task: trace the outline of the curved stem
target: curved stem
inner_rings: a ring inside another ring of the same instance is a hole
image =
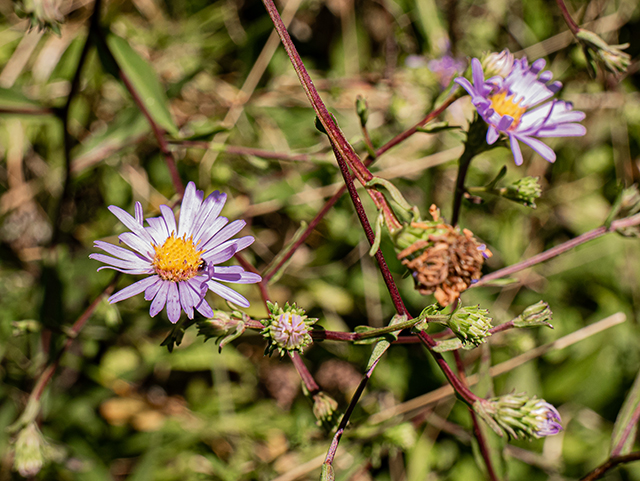
[[[452,211],[451,225],[456,226],[458,222],[463,197],[465,193],[465,189],[464,185],[469,166],[474,155],[469,153],[468,149],[465,149],[462,156],[460,157],[456,182]]]
[[[562,14],[566,24],[574,35],[578,33],[580,29],[576,22],[573,19],[569,13],[567,8],[563,0],[555,0]]]
[[[594,481],[600,478],[608,471],[614,468],[620,464],[635,461],[640,460],[640,452],[634,452],[626,455],[613,457],[608,460],[600,466],[592,471],[581,479],[580,481]]]

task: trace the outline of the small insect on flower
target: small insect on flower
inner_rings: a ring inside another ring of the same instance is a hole
[[[480,61],[476,57],[472,61],[472,74],[473,86],[465,77],[459,77],[454,80],[468,92],[480,116],[489,126],[486,137],[488,145],[494,144],[502,133],[508,137],[516,165],[522,165],[523,159],[519,142],[527,144],[549,162],[556,161],[556,154],[550,147],[536,138],[557,137],[570,137],[586,135],[586,127],[577,123],[585,118],[585,113],[578,111],[573,111],[571,103],[558,100],[547,102],[563,85],[559,82],[550,82],[553,74],[549,71],[542,71],[545,65],[545,59],[538,59],[529,66],[526,58],[514,61],[511,69],[506,76],[496,75],[485,81],[483,68]]]
[[[178,224],[171,208],[165,204],[160,206],[161,216],[145,219],[148,225],[144,227],[142,207],[138,201],[135,206],[135,218],[119,207],[110,206],[109,210],[131,231],[120,235],[119,240],[133,250],[127,249],[101,241],[95,241],[94,245],[109,254],[90,254],[90,258],[108,264],[97,269],[110,268],[124,273],[149,276],[121,290],[108,299],[112,304],[143,292],[146,300],[151,301],[150,314],[153,318],[166,306],[168,318],[173,323],[178,322],[182,309],[191,320],[194,316],[194,308],[205,317],[213,317],[213,311],[204,298],[208,290],[239,306],[249,307],[249,300],[220,282],[247,284],[259,282],[261,278],[258,274],[247,272],[240,266],[223,266],[217,265],[229,260],[237,252],[251,245],[255,239],[251,236],[232,239],[246,224],[243,220],[237,220],[228,224],[228,219],[219,215],[226,201],[226,194],[216,191],[203,200],[203,192],[196,190],[194,182],[189,182],[182,202]]]

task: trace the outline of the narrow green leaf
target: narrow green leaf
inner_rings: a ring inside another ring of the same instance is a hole
[[[130,80],[136,92],[156,123],[171,135],[178,135],[178,130],[168,108],[168,101],[164,89],[160,83],[152,66],[133,50],[127,41],[110,32],[107,37],[107,44],[118,65]]]

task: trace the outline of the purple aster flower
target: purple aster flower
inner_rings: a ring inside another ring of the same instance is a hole
[[[556,153],[548,146],[536,138],[583,136],[586,132],[585,127],[577,123],[585,118],[585,113],[578,111],[573,111],[570,103],[558,100],[548,101],[563,85],[559,82],[550,82],[553,74],[549,71],[542,71],[545,65],[545,59],[538,59],[530,66],[525,58],[514,61],[512,69],[506,77],[494,76],[485,81],[483,69],[479,60],[475,58],[472,61],[472,71],[473,85],[463,77],[459,77],[454,80],[469,93],[479,114],[489,126],[486,139],[490,145],[496,142],[502,133],[508,136],[516,165],[520,165],[524,162],[518,141],[528,145],[550,162],[555,162]]]
[[[543,437],[557,434],[563,430],[560,415],[556,408],[546,401],[539,399],[535,406],[535,407],[530,414],[535,416],[536,420],[538,421],[537,425],[538,429],[534,432],[536,437]]]
[[[182,201],[178,225],[171,207],[160,205],[161,216],[147,219],[147,226],[143,226],[143,215],[141,203],[135,202],[135,218],[119,207],[110,206],[109,210],[131,231],[120,235],[119,240],[133,250],[127,249],[101,241],[95,241],[94,245],[112,256],[91,253],[90,258],[108,264],[97,269],[110,268],[124,273],[149,276],[121,290],[108,299],[112,304],[143,292],[146,300],[151,301],[150,314],[153,318],[166,306],[168,318],[173,323],[178,322],[182,309],[191,320],[194,316],[194,308],[204,316],[213,317],[213,310],[204,298],[208,290],[239,306],[249,307],[248,300],[221,282],[247,284],[259,282],[261,278],[258,274],[247,272],[240,266],[223,266],[217,265],[229,260],[237,252],[251,245],[255,239],[251,236],[230,239],[247,224],[242,220],[237,220],[227,225],[228,219],[219,215],[226,201],[226,194],[215,191],[203,201],[203,192],[196,190],[194,182],[189,182]]]

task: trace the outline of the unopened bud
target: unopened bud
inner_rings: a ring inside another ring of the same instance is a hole
[[[524,395],[507,395],[487,400],[480,399],[474,403],[473,408],[475,412],[483,418],[498,435],[502,436],[506,433],[510,437],[516,440],[520,437],[539,438],[556,434],[562,430],[560,415],[555,407],[542,399],[534,397],[530,398]]]
[[[44,461],[43,448],[45,441],[35,422],[31,422],[18,433],[15,445],[14,468],[22,477],[31,477],[36,475],[42,468]]]
[[[338,403],[328,395],[322,391],[321,391],[313,396],[313,413],[317,420],[318,424],[327,423],[331,423],[333,420],[333,416],[338,407]]]
[[[216,342],[219,343],[219,350],[222,350],[225,345],[234,340],[243,334],[246,328],[244,321],[242,319],[242,315],[238,313],[229,313],[219,310],[215,310],[213,318],[202,320],[197,322],[198,334],[205,337],[205,342],[212,338],[216,338]]]
[[[60,37],[60,24],[65,20],[60,10],[61,0],[19,0],[14,2],[15,13],[20,17],[29,19],[30,23],[30,28],[37,28],[41,30],[49,29]]]
[[[490,335],[489,331],[491,328],[491,320],[488,309],[482,309],[478,306],[465,306],[458,309],[454,312],[446,324],[452,331],[462,342],[463,346],[468,345],[478,346],[486,341],[486,337]]]
[[[553,329],[553,327],[550,323],[552,316],[552,312],[547,303],[543,301],[539,301],[539,302],[528,307],[524,310],[520,316],[516,317],[513,321],[513,326],[520,328],[540,326],[547,326]]]
[[[356,111],[360,121],[362,127],[366,127],[365,126],[368,120],[369,111],[368,110],[368,104],[365,98],[361,96],[357,96],[356,101]]]
[[[525,177],[500,190],[502,196],[506,198],[522,204],[529,207],[536,208],[535,200],[541,196],[542,192],[538,181],[539,177]]]
[[[590,68],[590,73],[595,76],[595,64],[598,63],[614,74],[625,73],[631,61],[630,55],[622,50],[628,48],[630,44],[610,45],[595,33],[585,29],[579,29],[576,38],[583,48],[583,52],[587,58],[587,62]]]
[[[499,53],[493,52],[484,55],[481,61],[482,66],[485,77],[490,78],[494,76],[499,76],[506,78],[513,68],[514,60],[513,54],[507,49],[506,49]]]

